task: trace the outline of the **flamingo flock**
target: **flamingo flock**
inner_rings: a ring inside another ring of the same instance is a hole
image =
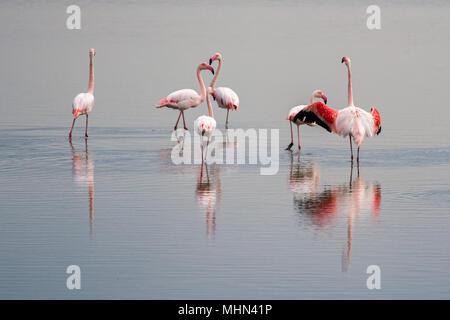
[[[292,124],[297,125],[298,150],[301,149],[299,129],[299,125],[307,125],[311,127],[320,126],[330,133],[334,133],[345,138],[349,136],[351,160],[353,164],[353,142],[357,147],[357,161],[359,165],[359,153],[365,137],[371,137],[381,132],[381,125],[380,112],[374,107],[368,112],[354,105],[351,74],[351,60],[347,57],[343,57],[341,62],[346,64],[348,75],[348,106],[339,110],[327,106],[327,98],[321,90],[314,90],[308,105],[299,105],[291,108],[286,118],[290,124],[291,141],[285,150],[291,150],[294,143]],[[200,88],[200,94],[191,89],[183,89],[172,92],[157,104],[156,108],[166,107],[180,111],[173,130],[176,130],[181,117],[183,121],[183,130],[188,130],[186,125],[184,111],[199,106],[206,100],[209,115],[203,115],[197,118],[194,123],[194,129],[202,138],[202,163],[206,160],[208,145],[217,125],[209,96],[217,102],[218,107],[227,110],[225,128],[228,129],[229,111],[240,110],[239,98],[235,91],[227,87],[214,87],[222,68],[223,58],[219,52],[209,58],[209,63],[203,62],[198,65],[196,73]],[[88,117],[94,106],[94,57],[96,53],[95,49],[89,49],[89,83],[87,92],[78,94],[74,99],[72,105],[73,122],[69,135],[69,141],[72,137],[72,132],[77,118],[81,115],[86,115],[85,138],[88,138]],[[209,70],[214,76],[208,88],[206,88],[201,74],[202,70]],[[211,65],[215,60],[219,62],[215,73]],[[207,138],[206,147],[203,147],[203,138]],[[324,101],[313,101],[320,98]]]

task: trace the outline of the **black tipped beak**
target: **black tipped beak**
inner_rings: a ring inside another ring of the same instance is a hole
[[[324,103],[327,104],[327,99],[326,100],[325,98]]]
[[[211,71],[214,76],[214,69],[211,70]]]
[[[213,98],[214,102],[216,99],[216,97],[214,95]]]
[[[209,61],[209,65],[213,64],[212,63],[212,59],[210,57]]]
[[[346,58],[342,58],[341,63],[344,63],[345,59]]]

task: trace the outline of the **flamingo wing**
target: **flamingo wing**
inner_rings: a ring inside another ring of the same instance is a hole
[[[335,124],[339,111],[333,109],[327,106],[323,102],[319,101],[311,104],[301,109],[295,116],[292,121],[294,122],[299,121],[308,124],[316,124],[322,127],[329,132],[335,132]]]
[[[157,108],[163,107],[167,107],[176,109],[180,109],[184,110],[199,105],[201,101],[200,97],[196,91],[191,89],[183,89],[172,92],[166,98],[161,100],[157,106]]]
[[[74,99],[72,105],[72,113],[74,117],[78,117],[79,115],[89,113],[93,109],[94,103],[94,96],[90,93],[79,93]]]
[[[371,108],[371,110],[370,112],[373,118],[374,124],[374,134],[375,134],[379,135],[381,131],[381,120],[379,112],[376,108]]]
[[[239,110],[239,98],[237,94],[231,89],[226,87],[220,87],[215,89],[215,98],[220,108],[228,108]]]
[[[359,146],[363,143],[364,137],[369,137],[373,136],[377,132],[374,132],[374,119],[372,115],[366,111],[358,107],[350,106],[339,111],[338,116],[336,120],[336,129],[338,134],[344,137],[351,135],[354,139],[356,144]]]

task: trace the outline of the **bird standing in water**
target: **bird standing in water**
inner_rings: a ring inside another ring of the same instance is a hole
[[[73,128],[76,120],[80,115],[86,115],[85,137],[88,137],[88,114],[92,111],[94,104],[94,57],[96,53],[95,49],[91,48],[89,51],[90,64],[89,69],[89,78],[88,93],[81,93],[76,96],[73,101],[72,106],[73,121],[71,129],[69,135],[69,139],[71,139],[72,135]]]

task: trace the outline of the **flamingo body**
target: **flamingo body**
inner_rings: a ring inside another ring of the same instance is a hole
[[[90,113],[92,110],[94,106],[94,95],[90,93],[79,93],[74,99],[72,105],[72,113],[74,117],[75,118],[76,118],[81,115]]]
[[[169,94],[166,98],[161,100],[157,106],[157,108],[166,107],[173,109],[182,110],[186,110],[190,108],[196,107],[201,104],[203,100],[199,94],[195,90],[191,89],[182,89],[173,92]]]
[[[214,89],[215,90],[212,94],[212,95],[214,99],[217,103],[219,107],[224,109],[239,110],[239,98],[237,94],[231,89],[226,87],[219,87]]]
[[[216,122],[214,118],[209,116],[204,115],[199,117],[198,117],[194,123],[194,126],[197,133],[202,136],[211,137],[216,128]]]
[[[378,109],[372,108],[370,113],[360,108],[352,106],[339,110],[335,110],[327,106],[320,101],[314,103],[303,109],[294,117],[294,122],[299,119],[305,122],[313,122],[321,126],[329,132],[333,132],[344,137],[350,136],[354,138],[356,144],[360,147],[363,143],[365,137],[371,137],[381,132],[381,123]]]

